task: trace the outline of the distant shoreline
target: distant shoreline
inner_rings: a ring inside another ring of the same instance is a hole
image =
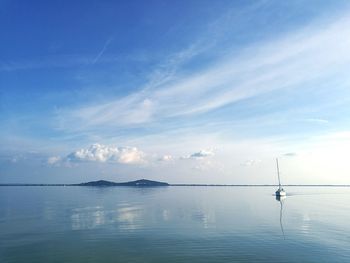
[[[171,184],[164,182],[155,181],[144,179],[140,179],[135,181],[123,182],[115,182],[103,180],[93,181],[76,184],[44,184],[38,183],[34,184],[22,183],[12,183],[0,184],[0,186],[73,186],[96,187],[115,187],[120,186],[127,187],[158,187],[179,186],[183,186],[188,187],[188,186],[211,187],[275,187],[279,185],[273,184]],[[346,185],[316,184],[287,184],[286,186],[291,187],[295,186],[310,187],[350,187],[350,185]]]
[[[192,186],[201,187],[275,187],[279,185],[267,184],[226,184],[228,185],[220,184],[170,184],[162,186],[151,186],[153,185],[146,186],[124,185],[112,185],[108,186],[102,185],[103,186],[93,185],[70,184],[33,184],[13,183],[7,183],[3,184],[0,184],[0,187],[13,186],[64,186],[62,187],[69,186],[94,187],[161,187],[176,186],[174,187],[181,186],[188,187]],[[289,184],[291,185],[286,184],[285,187],[350,187],[350,185],[334,185],[326,184],[328,185],[320,184],[303,184],[299,185],[295,184]]]

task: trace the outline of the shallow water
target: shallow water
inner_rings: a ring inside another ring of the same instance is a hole
[[[270,187],[184,187],[177,186],[150,188],[115,187],[105,188],[83,187],[30,187],[0,187],[0,262],[190,262],[350,262],[350,188],[342,187],[288,187],[289,196],[280,202],[272,194],[275,189]]]

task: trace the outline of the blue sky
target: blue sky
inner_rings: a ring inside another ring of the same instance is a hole
[[[275,183],[274,157],[280,157],[285,183],[311,183],[350,184],[350,167],[346,158],[350,143],[350,86],[350,4],[346,1],[87,1],[4,1],[0,2],[0,26],[2,34],[0,65],[0,119],[2,126],[0,133],[0,182],[76,182],[100,179],[119,181],[146,178],[178,183]]]

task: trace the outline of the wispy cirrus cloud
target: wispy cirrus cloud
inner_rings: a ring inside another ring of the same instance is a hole
[[[329,122],[329,120],[318,118],[306,118],[308,119],[304,119],[304,121],[313,123],[322,124],[328,124]]]
[[[111,43],[113,39],[111,38],[109,38],[105,43],[100,51],[94,59],[93,58],[92,64],[94,64],[98,62],[98,61],[107,49],[108,47]]]
[[[161,78],[146,88],[123,97],[97,105],[79,107],[62,111],[61,116],[65,129],[88,129],[102,127],[115,127],[145,124],[170,118],[183,117],[203,113],[249,98],[254,97],[277,90],[302,88],[305,83],[335,75],[344,75],[350,64],[350,55],[349,51],[350,41],[350,20],[345,16],[330,24],[321,26],[316,25],[307,27],[299,31],[290,33],[277,39],[272,39],[268,42],[256,44],[242,50],[241,55],[230,55],[230,50],[227,50],[227,56],[213,63],[205,69],[200,69],[187,74],[170,78],[163,82]],[[191,54],[186,54],[186,59],[192,59]],[[195,49],[190,52],[195,53]]]
[[[70,54],[72,55],[52,55],[39,58],[31,59],[26,59],[11,61],[0,61],[0,72],[2,71],[9,72],[19,70],[26,70],[46,68],[66,68],[73,67],[81,65],[89,65],[91,60],[89,56]]]

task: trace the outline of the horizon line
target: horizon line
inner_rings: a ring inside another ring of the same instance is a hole
[[[279,185],[277,184],[190,184],[192,183],[184,184],[179,183],[177,184],[173,184],[163,185],[166,186],[207,186],[216,187],[214,186],[221,187],[229,186],[234,187],[270,187],[274,186],[275,187]],[[47,183],[0,183],[0,187],[9,186],[85,186],[87,185],[82,185],[79,183],[74,183],[70,184],[60,183],[55,184],[53,183],[45,184]],[[303,187],[323,187],[321,186],[328,187],[350,187],[350,184],[287,184],[282,186],[294,187],[298,186]],[[121,185],[113,185],[109,186],[96,186],[99,187],[112,187],[116,186],[133,187],[155,187],[153,186],[141,186]],[[92,187],[97,187],[95,186],[89,186]]]

